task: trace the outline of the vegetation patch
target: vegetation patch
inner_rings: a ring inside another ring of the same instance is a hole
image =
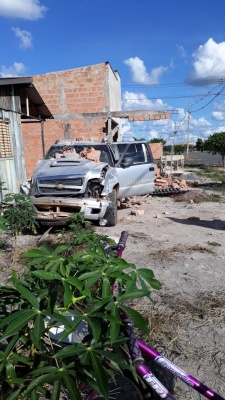
[[[188,202],[193,201],[193,202],[198,204],[204,202],[220,202],[221,200],[221,196],[215,193],[207,193],[203,191],[197,190],[190,190],[183,193],[177,194],[173,196],[175,202]]]

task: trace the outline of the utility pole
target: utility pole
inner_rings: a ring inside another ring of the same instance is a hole
[[[175,138],[176,133],[177,135],[176,122],[174,128],[174,133],[173,140],[171,148],[171,175],[172,177],[173,165],[173,158],[174,154]]]
[[[190,102],[188,105],[188,124],[187,139],[187,157],[189,154],[189,150],[190,134],[190,113],[191,115],[190,108]]]

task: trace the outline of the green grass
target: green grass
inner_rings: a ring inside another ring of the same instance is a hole
[[[209,178],[213,181],[219,182],[223,184],[225,184],[225,168],[224,170],[213,167],[207,167],[207,169],[200,172],[198,172],[198,175]]]

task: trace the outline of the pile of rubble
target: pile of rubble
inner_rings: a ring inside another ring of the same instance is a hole
[[[155,179],[155,189],[153,193],[151,194],[156,195],[169,195],[187,191],[191,187],[197,187],[199,183],[199,181],[187,181],[181,178],[179,178],[172,176],[164,175],[166,176],[157,176]]]

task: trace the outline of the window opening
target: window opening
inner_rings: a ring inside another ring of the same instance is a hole
[[[4,121],[0,121],[0,158],[8,158],[13,157],[12,151],[12,147],[11,143],[9,126],[9,122]]]

